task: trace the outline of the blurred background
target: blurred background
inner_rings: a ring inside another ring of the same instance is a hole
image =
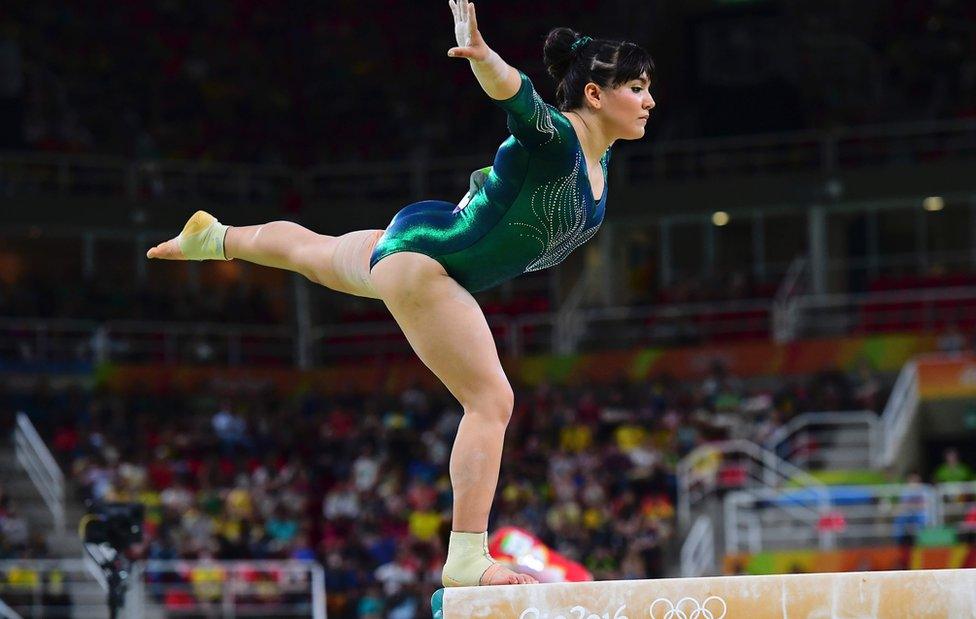
[[[380,302],[335,294],[291,274],[242,263],[163,263],[144,260],[146,248],[172,235],[198,207],[233,225],[289,218],[328,235],[383,226],[400,207],[420,199],[458,200],[507,135],[504,113],[484,96],[467,64],[445,57],[454,40],[448,3],[136,0],[132,2],[7,0],[0,10],[0,598],[26,616],[104,617],[104,596],[82,554],[75,528],[88,499],[146,504],[145,541],[136,546],[126,616],[254,616],[423,617],[439,581],[452,502],[446,464],[461,408],[414,357]],[[976,4],[956,0],[777,1],[773,0],[569,0],[534,3],[482,0],[477,11],[485,40],[553,102],[554,88],[540,60],[547,30],[566,25],[592,36],[634,40],[655,56],[654,108],[644,141],[614,146],[607,219],[597,237],[560,265],[479,294],[517,395],[491,526],[495,553],[527,569],[550,566],[550,577],[599,579],[976,566],[976,356]]]

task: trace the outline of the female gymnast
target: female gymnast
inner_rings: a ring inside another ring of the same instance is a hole
[[[655,69],[650,55],[634,43],[589,38],[564,27],[551,30],[544,45],[544,63],[557,84],[557,108],[544,103],[527,76],[507,64],[484,41],[478,29],[474,4],[466,0],[450,0],[458,45],[447,52],[450,57],[467,59],[481,87],[506,113],[511,136],[500,145],[491,167],[472,174],[471,189],[458,205],[441,201],[421,201],[399,210],[385,230],[361,230],[335,237],[318,234],[292,222],[278,221],[255,226],[227,227],[202,210],[194,214],[177,237],[149,249],[148,258],[179,260],[241,260],[296,272],[335,291],[383,300],[418,356],[461,404],[464,412],[453,447],[449,467],[454,496],[452,530],[442,578],[444,586],[460,586],[535,583],[532,577],[512,571],[493,560],[487,549],[487,524],[499,473],[504,436],[515,402],[485,318],[472,294],[527,272],[552,267],[595,234],[604,218],[610,148],[617,139],[641,139],[654,101],[648,89]]]

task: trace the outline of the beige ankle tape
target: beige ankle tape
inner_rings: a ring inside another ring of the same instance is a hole
[[[189,260],[227,260],[224,248],[224,240],[228,226],[224,225],[208,214],[203,212],[198,212],[192,216],[178,237],[178,243],[185,258]]]
[[[495,564],[488,551],[487,542],[487,532],[479,533],[452,532],[450,536],[447,560],[442,573],[442,582],[444,586],[476,586],[481,584],[481,578],[488,568]]]

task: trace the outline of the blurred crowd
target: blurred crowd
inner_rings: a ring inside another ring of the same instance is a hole
[[[0,102],[3,146],[40,150],[106,153],[141,159],[182,158],[298,164],[468,154],[494,149],[504,136],[503,117],[484,97],[465,63],[445,57],[455,38],[447,3],[422,9],[403,2],[360,3],[349,0],[295,7],[255,0],[206,2],[141,0],[120,5],[102,0],[81,4],[44,1],[5,3],[0,12]],[[962,0],[908,0],[856,3],[767,3],[706,11],[676,2],[657,1],[635,15],[629,2],[568,1],[535,6],[528,16],[517,2],[490,3],[478,8],[486,39],[512,64],[528,72],[549,101],[553,91],[541,61],[543,37],[552,26],[571,25],[597,35],[628,37],[649,48],[658,60],[660,79],[654,90],[660,104],[651,127],[657,136],[680,138],[905,120],[976,116],[975,8]]]
[[[217,323],[228,322],[229,313],[233,315],[233,322],[239,324],[263,324],[287,322],[288,318],[280,302],[281,296],[275,288],[241,280],[222,285],[202,287],[137,284],[131,281],[115,281],[101,277],[67,282],[53,278],[29,277],[13,286],[0,281],[0,316],[54,319],[144,321]]]
[[[4,483],[0,480],[0,560],[20,558],[42,558],[46,556],[46,550],[42,532],[37,530],[31,531],[27,518],[19,510],[17,504],[5,488]]]
[[[452,501],[446,464],[461,411],[446,394],[413,387],[393,396],[323,395],[312,392],[285,398],[270,393],[221,399],[206,394],[132,395],[48,387],[20,394],[3,393],[2,406],[29,412],[84,499],[140,501],[147,505],[146,543],[135,551],[139,557],[207,559],[315,558],[325,565],[331,615],[338,617],[414,616],[438,586]],[[674,466],[679,458],[705,441],[730,437],[764,438],[797,413],[812,410],[879,409],[884,397],[883,383],[866,369],[853,376],[838,371],[766,385],[743,382],[716,364],[703,382],[685,385],[662,376],[639,384],[626,380],[604,385],[519,387],[490,527],[514,525],[532,532],[553,548],[586,566],[598,579],[662,577],[668,571],[674,528]]]

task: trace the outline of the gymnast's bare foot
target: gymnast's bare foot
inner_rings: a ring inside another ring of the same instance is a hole
[[[497,562],[485,571],[481,578],[480,585],[484,586],[491,585],[533,584],[539,583],[535,578],[526,574],[517,573],[498,563]]]
[[[159,244],[148,250],[147,257],[151,259],[178,260],[186,260],[179,246],[178,238],[174,238]]]

